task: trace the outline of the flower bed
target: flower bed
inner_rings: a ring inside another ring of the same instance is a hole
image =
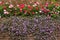
[[[29,4],[22,4],[12,5],[14,4],[0,2],[0,37],[3,37],[4,35],[5,33],[5,37],[7,35],[8,40],[59,40],[58,37],[60,37],[60,33],[59,35],[60,31],[59,33],[60,29],[60,21],[58,20],[60,20],[59,16],[60,18],[60,4],[56,3],[48,3],[48,2],[44,4],[42,4],[38,2],[33,2],[35,3],[30,2]],[[58,19],[51,19],[53,18],[57,18],[58,16]],[[0,39],[3,40],[3,38]],[[3,36],[1,36],[2,34]],[[4,18],[1,18],[2,17]]]
[[[52,3],[48,3],[48,2],[44,4],[37,2],[33,2],[35,3],[31,2],[28,4],[20,4],[14,5],[10,3],[6,3],[0,2],[0,17],[6,17],[15,16],[13,15],[18,16],[18,15],[21,16],[31,16],[38,15],[36,16],[45,15],[46,16],[55,18],[60,15],[60,4],[51,2]]]
[[[56,19],[57,20],[53,19],[55,20],[51,19],[49,19],[49,18],[45,16],[43,17],[44,16],[38,17],[36,17],[36,16],[32,18],[33,17],[22,17],[18,16],[20,17],[12,16],[14,17],[5,18],[1,18],[0,23],[0,38],[1,37],[2,37],[4,36],[1,36],[2,35],[6,34],[4,35],[6,36],[7,35],[6,39],[9,38],[7,39],[10,40],[49,40],[47,39],[52,40],[57,40],[55,39],[59,40],[56,38],[58,38],[60,37],[59,35],[60,35],[59,32],[60,34],[59,29],[60,31],[60,21]],[[2,39],[3,38],[1,38],[2,40],[4,39],[5,40],[4,38]],[[59,36],[59,37],[56,37],[58,36]]]

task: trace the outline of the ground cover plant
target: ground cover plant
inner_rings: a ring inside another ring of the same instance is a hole
[[[53,19],[49,19],[49,18],[45,16],[43,17],[44,16],[38,17],[32,17],[34,18],[28,17],[19,17],[21,16],[18,17],[14,16],[9,18],[4,18],[0,20],[0,40],[59,40],[60,36],[60,21],[56,19],[57,20]],[[2,21],[2,22],[1,23],[1,21]]]

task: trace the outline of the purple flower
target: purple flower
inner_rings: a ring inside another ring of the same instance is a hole
[[[38,23],[38,19],[34,18],[34,20],[37,24]]]

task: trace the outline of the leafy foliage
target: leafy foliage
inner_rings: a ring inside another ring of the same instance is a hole
[[[18,16],[33,16],[38,15],[36,16],[42,15],[46,15],[46,16],[50,15],[48,16],[55,18],[53,17],[58,17],[56,15],[58,14],[59,17],[60,11],[59,13],[60,9],[60,5],[53,3],[40,4],[39,2],[33,2],[35,3],[30,4],[32,3],[28,4],[18,4],[14,6],[13,4],[8,4],[10,3],[6,4],[0,5],[0,16],[2,17],[6,17],[4,16],[8,17],[16,15],[14,16],[16,16],[20,15]],[[55,1],[56,0],[54,0],[54,1]]]

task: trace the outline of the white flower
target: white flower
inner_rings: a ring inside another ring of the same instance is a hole
[[[41,13],[43,11],[38,11]]]
[[[10,3],[9,8],[13,8],[13,5],[11,4]]]
[[[1,19],[1,15],[0,17]]]
[[[33,7],[36,7],[37,5],[38,4],[34,4]]]
[[[19,5],[16,6],[19,7]]]
[[[37,14],[39,12],[34,12]]]
[[[9,4],[7,1],[6,4]]]
[[[4,8],[4,13],[6,11]]]

